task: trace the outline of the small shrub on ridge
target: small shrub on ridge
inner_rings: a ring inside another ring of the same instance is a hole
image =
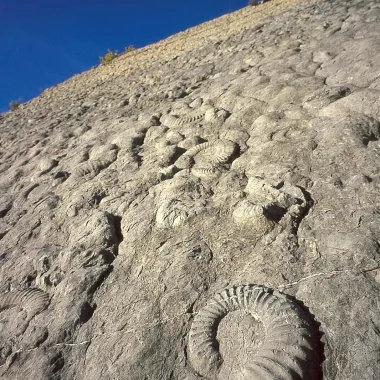
[[[22,103],[22,99],[20,98],[17,100],[13,100],[9,102],[9,106],[12,111],[16,110],[21,104]]]
[[[101,56],[99,57],[101,64],[106,64],[110,62],[114,59],[119,56],[118,52],[117,50],[113,51],[112,52],[109,48],[108,51],[106,55],[105,56]]]
[[[124,53],[128,53],[137,49],[132,45],[128,45],[130,46],[126,47]]]

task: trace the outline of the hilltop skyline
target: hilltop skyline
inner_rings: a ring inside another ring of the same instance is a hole
[[[33,3],[24,0],[20,0],[16,6],[9,0],[5,0],[0,5],[0,29],[2,54],[0,58],[0,88],[2,89],[0,97],[0,113],[9,110],[9,102],[21,99],[23,103],[41,94],[44,90],[92,67],[99,64],[99,56],[104,56],[108,49],[123,52],[128,45],[139,48],[166,38],[181,31],[247,6],[248,0],[227,0],[202,2],[198,0],[181,4],[172,0],[167,1],[163,4],[148,0],[133,3],[116,0],[110,0],[106,4],[100,0],[75,2],[71,0],[52,4],[47,0],[39,0]]]

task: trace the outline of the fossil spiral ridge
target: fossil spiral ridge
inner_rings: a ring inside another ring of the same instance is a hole
[[[0,311],[17,306],[21,308],[26,311],[27,315],[27,321],[29,321],[37,314],[44,310],[48,306],[49,302],[49,298],[48,294],[41,290],[36,288],[32,288],[21,290],[8,292],[0,296]]]
[[[231,141],[224,139],[217,139],[196,145],[185,152],[174,164],[179,168],[190,168],[193,175],[200,178],[209,178],[218,177],[223,170],[225,165],[229,163],[236,154],[238,149],[238,145]]]
[[[219,323],[228,313],[239,310],[245,311],[263,324],[266,332],[263,342],[242,372],[243,379],[288,380],[316,380],[320,378],[320,370],[319,331],[311,316],[288,296],[260,285],[239,285],[221,291],[202,308],[194,318],[189,335],[189,358],[195,370],[206,379],[216,379],[221,368],[223,361],[218,349],[219,344],[216,338]]]
[[[93,160],[90,160],[77,166],[72,173],[73,177],[78,178],[83,177],[88,175],[92,175],[94,176],[98,174],[102,170],[108,167],[113,161],[109,160],[106,160],[97,159]]]
[[[170,128],[180,127],[186,124],[188,124],[196,122],[200,122],[204,118],[205,112],[203,111],[197,111],[187,115],[180,116],[178,115],[164,115],[161,119],[162,123]]]

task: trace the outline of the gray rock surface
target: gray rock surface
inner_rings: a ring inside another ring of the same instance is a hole
[[[328,1],[274,0],[227,15],[179,34],[157,44],[127,54],[45,91],[41,96],[0,117],[0,375],[1,379],[186,380],[206,379],[373,380],[380,379],[380,255],[380,4],[372,0],[340,0]]]

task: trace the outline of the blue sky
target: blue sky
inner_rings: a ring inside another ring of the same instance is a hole
[[[75,74],[86,70],[99,63],[99,56],[103,56],[108,49],[122,51],[130,44],[138,48],[160,40],[178,32],[238,9],[247,5],[248,0],[195,0],[191,1],[111,0],[0,0],[0,112],[8,110],[10,101],[22,98],[23,103],[37,96],[45,89],[63,81]]]

